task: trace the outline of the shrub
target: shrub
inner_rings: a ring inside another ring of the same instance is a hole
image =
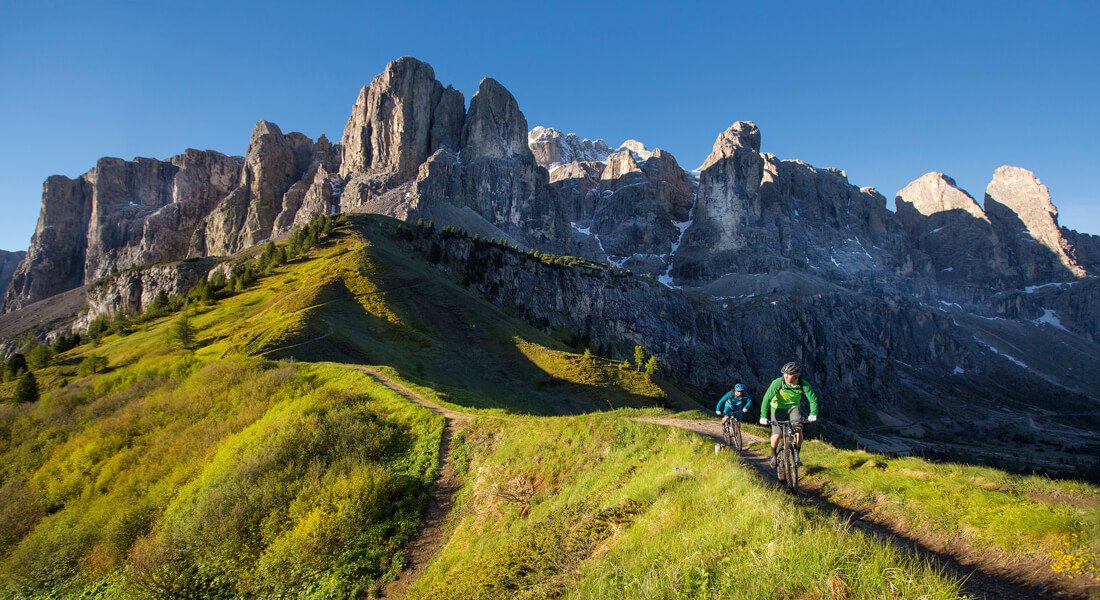
[[[100,372],[107,367],[107,358],[93,354],[89,354],[79,364],[77,370],[78,376],[82,377]]]

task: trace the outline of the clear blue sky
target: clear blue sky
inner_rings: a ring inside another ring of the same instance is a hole
[[[253,123],[267,118],[283,128],[338,139],[358,91],[393,58],[409,54],[433,64],[438,78],[471,96],[483,75],[496,78],[515,94],[531,125],[543,124],[617,144],[629,137],[672,152],[688,169],[700,165],[717,134],[735,120],[754,120],[761,128],[766,152],[846,170],[853,184],[878,187],[893,202],[894,192],[927,171],[945,171],[980,201],[993,170],[1004,163],[1029,167],[1051,188],[1063,225],[1100,235],[1100,41],[1100,4],[1092,2],[715,2],[711,4],[667,2],[357,2],[342,6],[271,2],[73,2],[0,0],[0,207],[0,249],[26,249],[37,220],[42,180],[54,173],[77,177],[104,155],[168,157],[190,147],[243,155]]]

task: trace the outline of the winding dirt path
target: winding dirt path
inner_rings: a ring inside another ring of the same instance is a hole
[[[406,547],[406,566],[397,579],[385,587],[381,597],[391,599],[403,598],[407,593],[408,587],[419,578],[425,568],[444,542],[446,519],[454,504],[454,495],[461,486],[455,475],[451,445],[456,428],[472,419],[471,415],[445,408],[425,398],[406,386],[371,367],[352,366],[408,400],[443,416],[445,420],[445,426],[440,445],[439,473],[434,483],[428,505],[423,516],[423,524],[419,535]]]
[[[1040,598],[1088,598],[1088,596],[1031,582],[1010,573],[991,572],[979,564],[963,564],[958,557],[932,549],[902,532],[892,529],[886,524],[873,521],[865,511],[855,510],[836,504],[825,497],[816,483],[803,481],[800,485],[799,500],[824,512],[834,515],[850,526],[930,562],[948,574],[962,581],[964,593],[972,597],[990,600],[1034,600]],[[717,418],[703,421],[660,417],[636,417],[636,421],[645,422],[688,430],[724,445],[720,422]],[[761,478],[777,486],[781,485],[773,469],[768,465],[768,457],[747,447],[750,443],[763,442],[767,439],[742,431],[746,446],[738,458],[757,471]]]

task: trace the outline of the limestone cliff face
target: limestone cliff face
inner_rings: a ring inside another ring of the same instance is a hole
[[[139,269],[130,270],[107,277],[88,288],[86,296],[87,309],[73,326],[77,330],[85,328],[98,316],[137,312],[146,308],[162,292],[168,296],[183,294],[192,286],[205,278],[217,260],[212,259],[193,259],[186,261],[159,264]]]
[[[411,188],[404,209],[406,218],[427,218],[439,224],[451,224],[492,237],[503,237],[518,245],[559,250],[570,235],[567,214],[559,209],[550,190],[547,172],[537,164],[527,144],[527,122],[514,97],[497,81],[487,78],[482,80],[465,116],[461,147],[457,153],[444,146],[435,152],[422,166]]]
[[[781,161],[772,155],[760,152],[760,130],[750,122],[738,122],[718,136],[712,151],[702,167],[693,221],[674,260],[672,273],[676,281],[691,284],[702,284],[730,274],[751,274],[790,270],[805,270],[829,280],[849,280],[877,272],[892,273],[906,268],[903,233],[885,206],[885,199],[871,188],[861,189],[851,184],[844,173],[836,169],[819,169],[800,161]]]
[[[988,216],[967,192],[957,187],[953,179],[941,173],[929,173],[914,181],[898,192],[895,200],[897,217],[905,229],[912,246],[926,254],[930,260],[931,275],[943,284],[960,290],[969,285],[998,286],[1013,278],[1013,273],[1005,258]]]
[[[414,178],[431,153],[445,147],[457,152],[464,132],[465,105],[462,94],[450,87],[444,89],[430,65],[409,57],[403,57],[388,64],[385,70],[360,91],[344,130],[342,141],[343,157],[339,173],[347,182],[341,201],[341,210],[350,211],[370,209],[372,200],[389,189]]]
[[[5,310],[11,310],[98,279],[110,273],[157,261],[176,259],[185,255],[192,231],[240,178],[241,160],[211,151],[189,151],[165,161],[143,158],[127,161],[115,158],[102,158],[93,169],[75,180],[60,176],[50,177],[45,184],[39,222],[25,261],[13,276],[5,298]]]
[[[73,180],[57,174],[47,179],[43,187],[43,199],[39,220],[25,259],[15,271],[5,296],[5,312],[20,307],[79,286],[83,283],[84,275],[88,225],[91,214],[91,189],[84,177]]]
[[[1049,190],[1029,170],[1012,166],[1002,166],[996,170],[985,194],[985,209],[1007,255],[1008,260],[1018,271],[1023,280],[1030,283],[1054,279],[1081,278],[1087,274],[1078,262],[1074,247],[1063,235],[1057,220],[1057,209],[1051,201]]]
[[[553,178],[556,167],[576,162],[605,162],[614,151],[602,140],[581,139],[574,133],[563,134],[560,130],[548,127],[537,126],[528,133],[528,145],[539,164],[548,170]]]
[[[320,168],[335,169],[339,163],[339,149],[333,147],[322,135],[316,144],[306,136],[295,132],[284,135],[278,126],[262,120],[254,128],[237,185],[211,210],[191,236],[189,257],[225,256],[286,232]]]
[[[23,251],[9,252],[11,251],[0,250],[0,290],[6,290],[9,285],[16,270],[27,254]]]

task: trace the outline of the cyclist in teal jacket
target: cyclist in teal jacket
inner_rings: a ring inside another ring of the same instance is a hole
[[[730,417],[734,417],[737,421],[742,421],[742,415],[748,412],[748,408],[753,404],[752,398],[748,395],[745,385],[738,383],[719,400],[715,411],[717,415],[723,415],[722,421],[723,425],[727,422]]]

